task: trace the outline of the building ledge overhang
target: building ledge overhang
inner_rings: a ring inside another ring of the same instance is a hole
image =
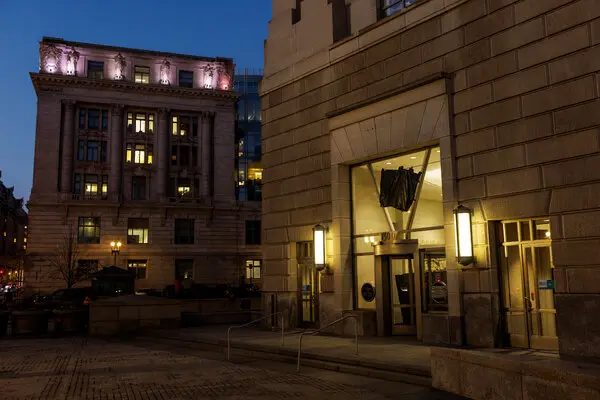
[[[237,101],[240,96],[237,92],[214,89],[209,89],[187,88],[176,86],[157,84],[143,84],[120,80],[101,79],[91,79],[84,77],[71,76],[45,73],[38,73],[30,72],[30,76],[35,90],[38,95],[45,92],[60,92],[64,87],[87,88],[92,88],[102,90],[124,90],[146,94],[155,94],[172,96],[176,97],[199,98],[213,98],[221,100]]]

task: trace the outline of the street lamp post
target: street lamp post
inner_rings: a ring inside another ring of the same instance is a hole
[[[113,265],[117,266],[116,265],[117,256],[120,252],[120,249],[122,245],[123,244],[119,241],[115,242],[116,241],[112,241],[110,244],[111,248],[111,254],[112,254],[114,258],[113,261]]]

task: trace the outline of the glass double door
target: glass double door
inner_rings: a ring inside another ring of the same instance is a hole
[[[299,302],[300,306],[299,321],[301,327],[311,328],[316,326],[318,319],[318,306],[319,284],[319,273],[315,268],[314,264],[306,262],[298,265],[299,289]]]
[[[502,268],[502,286],[506,332],[512,347],[529,348],[541,350],[558,350],[558,341],[556,327],[556,313],[554,299],[554,273],[551,249],[549,240],[530,240],[526,241],[503,243]],[[528,222],[521,222],[524,226],[520,229],[528,229]]]
[[[391,304],[391,330],[393,335],[417,335],[417,304],[419,304],[417,296],[420,292],[417,285],[413,259],[394,257],[389,257],[389,276]]]

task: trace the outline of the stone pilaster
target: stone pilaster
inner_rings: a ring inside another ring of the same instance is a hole
[[[158,123],[157,146],[155,153],[155,158],[158,162],[157,177],[157,193],[160,201],[164,201],[167,197],[167,182],[168,168],[170,156],[169,143],[169,139],[170,135],[169,130],[170,123],[169,118],[169,110],[165,108],[160,108],[158,115]]]
[[[202,176],[202,181],[201,190],[203,196],[214,196],[214,187],[212,158],[213,150],[212,151],[213,143],[213,113],[204,113],[201,118],[201,143],[200,150],[201,154]]]
[[[112,201],[118,201],[122,193],[122,176],[123,154],[123,105],[114,104],[111,109],[110,149],[110,164],[111,168],[109,180],[109,189]]]
[[[203,120],[203,116],[201,115],[197,117],[197,134],[196,138],[197,166],[196,168],[197,174],[199,170],[200,180],[199,193],[194,193],[194,196],[198,197],[199,196],[203,197],[206,196],[203,181],[205,165],[203,161],[203,149],[204,147],[202,131],[203,133],[203,126],[202,124]]]
[[[63,130],[61,177],[60,191],[63,193],[69,193],[71,189],[73,165],[74,139],[74,116],[75,102],[71,100],[67,100],[63,102],[65,108],[64,117],[62,122]]]

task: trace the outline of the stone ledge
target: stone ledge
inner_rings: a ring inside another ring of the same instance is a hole
[[[500,349],[484,351],[457,349],[431,348],[431,359],[433,387],[475,399],[493,398],[498,399],[549,399],[580,398],[585,399],[600,398],[600,391],[597,384],[600,377],[600,366],[566,361],[549,356],[522,354],[517,350],[504,350]],[[508,385],[511,381],[513,386]]]

